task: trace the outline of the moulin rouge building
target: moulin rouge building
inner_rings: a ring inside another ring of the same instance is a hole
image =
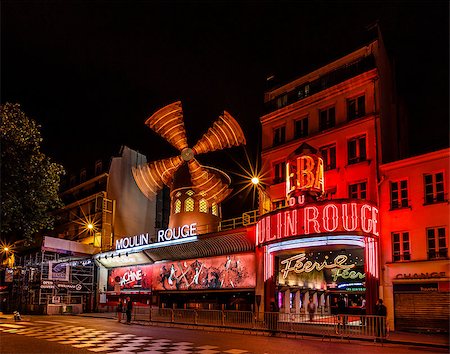
[[[404,123],[395,109],[395,100],[389,63],[381,42],[374,42],[297,79],[267,92],[265,96],[266,113],[262,118],[262,159],[266,181],[259,191],[259,217],[255,220],[247,215],[234,227],[227,229],[221,219],[220,204],[230,193],[228,176],[213,167],[200,165],[195,156],[211,151],[245,144],[245,138],[237,122],[226,112],[194,147],[187,146],[180,102],[162,108],[149,118],[146,124],[180,151],[180,155],[133,168],[133,175],[141,191],[151,199],[164,183],[170,188],[171,206],[169,227],[152,233],[144,229],[140,235],[114,235],[115,249],[94,257],[100,266],[99,275],[100,302],[110,304],[129,295],[133,301],[157,307],[265,311],[279,311],[281,321],[289,321],[292,313],[305,313],[308,302],[313,300],[320,316],[329,316],[337,312],[337,300],[343,296],[349,314],[373,313],[376,298],[383,297],[387,306],[390,327],[420,326],[426,316],[426,311],[404,311],[409,308],[423,308],[423,297],[429,299],[439,310],[433,312],[427,326],[431,328],[448,328],[448,184],[449,149],[430,155],[404,160]]]
[[[264,291],[266,308],[276,309],[285,314],[304,312],[311,297],[321,313],[335,313],[339,297],[345,298],[348,313],[358,313],[365,299],[366,314],[373,313],[376,298],[383,298],[388,309],[389,328],[405,329],[423,326],[430,328],[447,330],[449,314],[448,271],[448,178],[449,150],[404,160],[406,124],[396,110],[396,103],[389,63],[381,41],[377,40],[368,45],[289,83],[266,92],[265,99],[267,112],[262,118],[262,163],[270,179],[259,201],[264,212],[256,227],[257,248],[264,254]],[[426,312],[426,303],[435,310]]]

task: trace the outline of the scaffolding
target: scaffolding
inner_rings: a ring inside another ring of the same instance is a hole
[[[95,263],[90,256],[86,258],[70,256],[41,250],[37,252],[19,257],[17,257],[14,269],[12,295],[12,300],[11,304],[12,308],[27,313],[38,313],[42,314],[47,313],[49,305],[54,304],[61,304],[70,305],[77,304],[83,312],[90,311],[94,308],[96,295]],[[65,267],[68,274],[66,279],[59,279],[55,280],[50,277],[50,267],[53,263],[61,267]]]

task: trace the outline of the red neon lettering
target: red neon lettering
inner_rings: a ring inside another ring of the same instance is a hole
[[[376,207],[372,207],[372,232],[375,236],[379,236],[379,232],[377,228],[378,220],[378,216],[379,212],[377,208]]]
[[[364,204],[361,208],[361,227],[363,231],[363,232],[370,233],[372,229],[372,219],[369,217],[367,217],[367,213],[370,213],[371,216],[371,206]]]
[[[315,233],[320,233],[320,226],[318,221],[317,220],[319,213],[318,208],[316,207],[305,207],[304,212],[304,220],[305,234],[309,234],[310,232],[310,223],[312,222],[314,225],[314,229]],[[310,211],[314,212],[313,213],[312,216],[310,215]]]
[[[300,167],[298,173],[299,188],[301,189],[305,189],[313,187],[314,181],[314,175],[312,171],[314,168],[315,164],[313,158],[309,156],[302,156],[298,158],[300,161]]]
[[[330,205],[326,205],[323,209],[323,227],[326,231],[331,232],[335,231],[337,229],[338,225],[338,210],[337,206],[333,204],[328,204]],[[329,212],[331,209],[331,217]],[[331,225],[330,227],[330,223],[331,221]]]
[[[296,234],[297,216],[297,210],[293,210],[291,211],[286,211],[284,214],[284,236],[287,237],[292,236]]]
[[[323,169],[324,169],[323,165],[323,161],[320,157],[317,162],[317,166],[315,179],[314,188],[324,192],[324,182],[323,173],[324,175]]]
[[[344,230],[349,231],[355,231],[357,227],[357,204],[355,203],[350,203],[351,211],[351,216],[349,216],[348,208],[348,204],[346,203],[342,205],[342,216],[343,226]],[[349,222],[351,218],[351,226],[349,226]]]

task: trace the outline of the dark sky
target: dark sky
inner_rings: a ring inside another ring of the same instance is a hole
[[[95,160],[117,154],[121,145],[125,144],[146,154],[150,160],[172,156],[176,151],[144,125],[146,118],[162,106],[180,99],[183,103],[188,139],[192,146],[225,108],[241,123],[247,137],[249,153],[255,157],[259,138],[259,118],[263,112],[263,95],[266,88],[266,77],[273,74],[280,83],[295,78],[367,43],[374,35],[365,29],[379,19],[389,53],[395,58],[399,91],[407,104],[412,137],[411,150],[415,152],[448,144],[448,62],[449,27],[448,22],[448,3],[444,1],[360,2],[230,2],[201,2],[43,1],[3,1],[1,7],[1,102],[19,102],[28,115],[36,119],[42,126],[44,151],[68,170],[76,172],[82,167],[93,165]],[[240,149],[233,149],[227,154],[216,153],[200,161],[219,165],[234,156],[243,156]]]

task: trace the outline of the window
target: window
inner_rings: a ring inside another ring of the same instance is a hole
[[[284,199],[280,199],[282,200],[276,200],[272,202],[272,205],[273,209],[271,210],[275,210],[280,209],[286,207],[286,200]]]
[[[298,87],[297,93],[297,97],[298,99],[302,99],[309,96],[310,89],[310,85],[308,84],[307,84],[303,86],[299,88]]]
[[[284,125],[280,127],[273,130],[273,146],[276,146],[284,143],[285,141],[286,130]]]
[[[367,182],[359,182],[361,183],[357,183],[349,185],[349,198],[356,199],[366,199],[367,195]]]
[[[305,117],[305,118],[297,120],[294,123],[294,132],[295,138],[300,138],[308,136],[308,117]]]
[[[180,213],[181,211],[181,202],[178,198],[175,202],[175,209],[174,213],[177,214],[175,213]]]
[[[188,196],[192,196],[196,193],[193,192],[195,191],[190,190],[186,191],[186,193]]]
[[[218,208],[217,204],[213,203],[212,206],[212,214],[216,216],[218,216]]]
[[[425,174],[424,177],[425,204],[428,204],[445,201],[444,190],[444,183],[443,172],[432,174]]]
[[[323,159],[324,165],[324,171],[334,169],[336,168],[336,144],[332,144],[334,145],[331,145],[320,148],[320,152]]]
[[[337,188],[335,185],[334,187],[330,187],[326,190],[324,198],[327,200],[331,200],[335,199],[335,197],[337,192]]]
[[[207,213],[208,211],[208,204],[206,200],[205,199],[201,199],[199,202],[199,211],[203,213]]]
[[[187,199],[186,197],[184,208],[185,208],[185,212],[190,212],[194,211],[194,199],[190,197],[188,197]]]
[[[365,116],[365,96],[363,95],[356,98],[351,99],[347,100],[347,118],[349,121]]]
[[[95,163],[95,174],[96,176],[102,173],[102,162],[101,160],[97,160]]]
[[[76,185],[76,176],[74,175],[72,175],[70,176],[69,187],[72,187]]]
[[[364,161],[367,159],[366,152],[366,139],[365,135],[353,138],[348,141],[348,164],[354,164],[359,162]]]
[[[86,170],[84,167],[82,170],[81,168],[80,175],[80,183],[84,182],[85,180],[86,182]]]
[[[331,128],[335,126],[335,109],[334,107],[330,107],[330,108],[322,110],[319,111],[319,130],[322,131]]]
[[[410,255],[409,232],[396,232],[392,234],[392,246],[393,262],[402,261],[406,261],[410,260]]]
[[[284,94],[276,98],[277,108],[281,108],[287,105],[287,98],[288,98],[287,94]]]
[[[391,209],[396,209],[401,208],[408,207],[408,191],[407,180],[400,180],[402,181],[395,182],[391,182]]]
[[[428,255],[428,259],[447,258],[448,254],[447,252],[446,239],[446,233],[444,227],[436,227],[434,228],[428,228],[427,231]]]
[[[286,164],[285,162],[282,162],[274,164],[274,183],[281,183],[285,181],[286,177]]]

